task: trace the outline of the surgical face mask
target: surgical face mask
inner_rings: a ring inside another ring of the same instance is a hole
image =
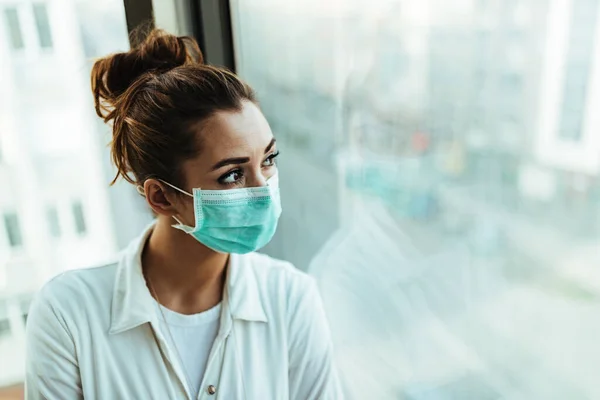
[[[195,227],[186,226],[174,217],[177,222],[173,227],[181,230],[189,234],[206,246],[218,252],[243,254],[255,251],[269,243],[275,233],[279,217],[282,211],[281,207],[277,173],[267,181],[267,186],[261,187],[221,190],[211,190],[193,189],[193,195],[164,181],[164,183],[189,196],[193,197],[195,220]]]

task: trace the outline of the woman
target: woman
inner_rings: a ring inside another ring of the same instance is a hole
[[[271,241],[281,209],[275,160],[279,152],[268,124],[257,105],[253,90],[228,70],[205,65],[195,40],[154,31],[139,46],[128,52],[111,55],[96,62],[92,70],[92,86],[98,115],[113,125],[112,157],[118,171],[116,175],[134,184],[156,216],[156,221],[123,252],[118,263],[93,269],[68,272],[53,279],[39,292],[28,318],[26,389],[26,399],[275,399],[341,399],[333,367],[331,343],[320,299],[314,281],[288,264],[254,252]]]

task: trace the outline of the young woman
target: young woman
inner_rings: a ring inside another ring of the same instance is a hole
[[[128,52],[111,55],[96,62],[92,71],[92,86],[98,115],[113,125],[112,157],[118,171],[117,176],[134,184],[156,216],[156,221],[131,243],[116,264],[64,273],[45,285],[34,302],[28,318],[26,389],[26,399],[221,399],[225,400],[342,399],[333,367],[330,338],[318,291],[313,280],[289,264],[254,252],[271,241],[281,210],[275,159],[279,154],[275,140],[250,87],[229,71],[204,64],[195,40],[154,31],[137,47]]]

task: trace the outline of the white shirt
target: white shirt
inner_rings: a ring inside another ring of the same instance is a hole
[[[55,278],[43,287],[34,300],[28,317],[25,394],[27,400],[114,399],[189,399],[182,367],[161,329],[156,305],[146,286],[141,267],[141,253],[152,226],[125,250],[117,263],[97,268],[67,272]],[[330,336],[319,294],[313,279],[286,263],[255,253],[245,255],[231,255],[227,273],[218,333],[212,346],[197,400],[248,400],[277,400],[342,399],[333,364]]]
[[[161,318],[161,327],[163,335],[170,341],[172,336],[172,344],[177,351],[183,366],[185,377],[189,379],[190,390],[194,398],[198,393],[201,385],[211,348],[217,336],[219,325],[219,318],[221,310],[220,304],[204,312],[191,315],[184,315],[171,310],[161,305],[160,309],[166,321]]]

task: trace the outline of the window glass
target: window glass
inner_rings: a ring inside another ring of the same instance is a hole
[[[330,324],[341,381],[349,399],[600,399],[600,390],[595,373],[600,353],[593,351],[600,328],[596,315],[600,305],[600,270],[597,266],[600,247],[600,36],[598,0],[548,1],[377,0],[373,1],[264,0],[248,1],[231,1],[237,71],[256,89],[262,108],[278,140],[280,180],[284,209],[276,238],[266,251],[291,261],[317,278]]]

